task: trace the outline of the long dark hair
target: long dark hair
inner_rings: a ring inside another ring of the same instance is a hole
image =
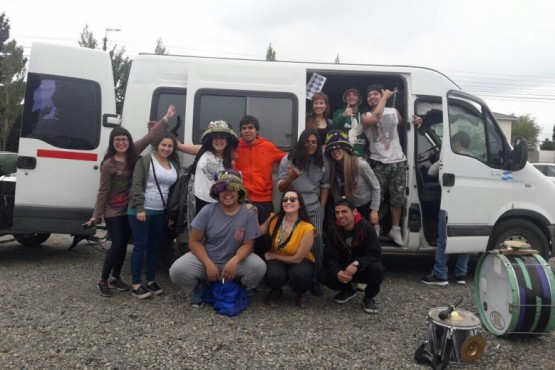
[[[179,157],[177,153],[177,142],[175,136],[172,134],[167,133],[163,135],[162,135],[156,140],[155,144],[156,152],[158,149],[158,147],[161,142],[165,139],[171,139],[173,143],[173,150],[168,159],[172,163],[177,166],[177,170],[179,173],[180,162]]]
[[[138,153],[136,149],[131,135],[127,129],[120,127],[115,127],[111,132],[109,138],[109,144],[105,155],[102,162],[106,161],[106,160],[115,156],[117,152],[114,146],[114,140],[116,136],[126,136],[128,140],[129,145],[127,151],[125,152],[126,156],[126,163],[125,168],[132,171],[134,169],[135,163],[138,157]]]
[[[279,212],[273,215],[269,221],[269,226],[273,220],[277,220],[271,234],[272,245],[274,245],[278,232],[279,227],[285,216],[285,212],[283,206],[283,202],[280,201],[280,208]],[[301,194],[297,190],[289,189],[284,192],[282,197],[288,192],[294,192],[298,198],[299,206],[299,220],[311,223],[310,219],[307,212],[305,203],[303,198]]]
[[[223,168],[233,168],[232,164],[234,159],[235,153],[234,149],[233,144],[229,138],[229,135],[225,134],[226,140],[226,146],[223,153]],[[208,140],[204,142],[196,155],[193,164],[189,168],[187,172],[191,173],[195,173],[198,162],[204,153],[208,151],[212,152],[215,156],[215,151],[212,144],[213,137]]]
[[[307,170],[310,162],[310,161],[314,161],[317,167],[321,169],[324,167],[324,159],[321,140],[316,129],[305,129],[301,134],[294,149],[289,153],[288,158],[292,163],[296,167],[301,170]],[[315,136],[317,142],[317,146],[315,154],[313,156],[309,156],[306,149],[305,144],[311,135]]]

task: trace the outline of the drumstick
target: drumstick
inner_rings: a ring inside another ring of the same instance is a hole
[[[463,299],[463,297],[461,297],[455,304],[451,305],[445,310],[441,311],[438,316],[439,318],[439,319],[443,320],[447,319],[450,315],[456,308],[456,307],[462,303]]]

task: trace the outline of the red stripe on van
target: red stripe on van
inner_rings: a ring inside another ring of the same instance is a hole
[[[65,151],[51,150],[37,149],[37,157],[48,158],[53,158],[74,160],[93,161],[97,161],[97,154],[95,153],[71,152]]]

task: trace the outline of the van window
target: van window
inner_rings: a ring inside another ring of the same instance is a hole
[[[158,121],[162,119],[166,113],[168,108],[172,104],[176,106],[176,114],[169,120],[169,132],[173,134],[182,142],[184,142],[185,118],[186,94],[186,89],[174,88],[159,88],[154,91],[150,115],[150,120]]]
[[[461,154],[473,157],[494,168],[503,168],[505,161],[505,152],[507,144],[505,139],[500,129],[495,122],[487,107],[483,104],[459,93],[452,92],[448,96],[450,134],[451,138],[459,132],[462,131],[467,134],[470,140],[469,150]]]
[[[28,76],[25,97],[25,106],[22,120],[21,137],[41,140],[55,147],[67,149],[90,150],[98,147],[100,138],[101,120],[101,90],[99,84],[93,81],[56,76],[29,73]]]
[[[293,94],[285,93],[204,89],[197,91],[195,98],[195,106],[193,122],[193,142],[197,144],[211,121],[220,120],[225,120],[240,137],[239,122],[244,115],[254,115],[260,122],[260,135],[282,148],[292,147],[297,136],[298,106],[297,98]]]

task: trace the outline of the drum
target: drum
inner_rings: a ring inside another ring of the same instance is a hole
[[[446,319],[440,319],[440,312],[447,310],[447,307],[431,309],[428,313],[429,324],[428,329],[428,341],[424,343],[424,348],[428,355],[432,356],[432,363],[441,364],[445,366],[449,363],[473,363],[483,355],[485,347],[485,341],[482,336],[478,335],[481,324],[479,319],[474,315],[466,310],[458,309],[454,310]]]
[[[550,267],[542,257],[529,251],[519,251],[503,250],[482,255],[477,266],[475,276],[475,288],[477,304],[480,316],[486,328],[493,334],[499,336],[512,333],[547,333],[555,328],[555,279]]]

